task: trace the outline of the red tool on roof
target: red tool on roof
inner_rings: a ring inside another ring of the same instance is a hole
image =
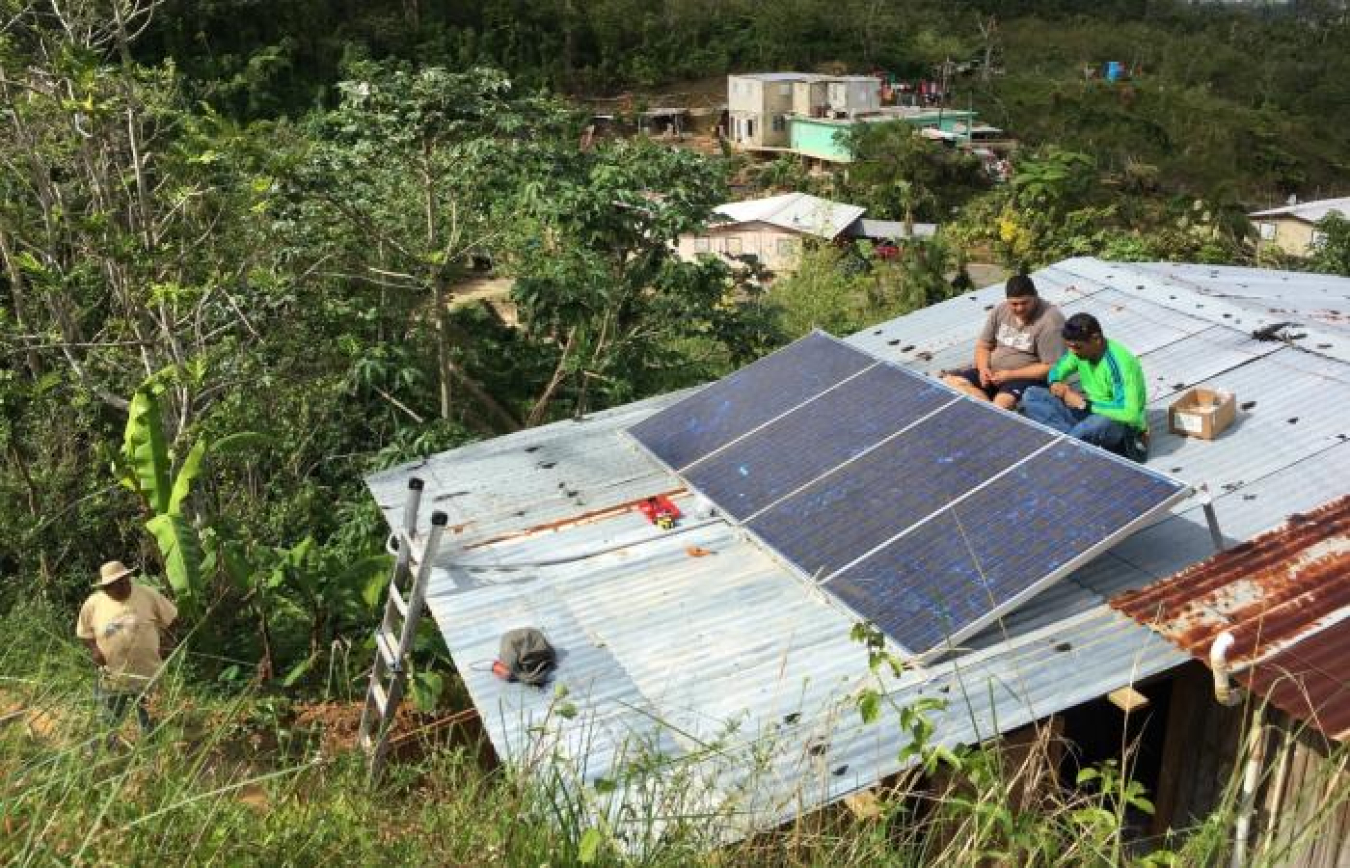
[[[650,522],[663,529],[671,529],[682,515],[678,507],[665,495],[656,495],[638,503],[637,507]]]

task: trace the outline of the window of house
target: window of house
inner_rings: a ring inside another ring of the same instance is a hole
[[[746,119],[746,132],[745,137],[748,139],[754,139],[754,123],[753,119]]]
[[[1261,222],[1258,226],[1260,237],[1264,240],[1273,240],[1276,236],[1276,224],[1269,222]]]
[[[786,120],[784,115],[773,115],[772,127],[775,132],[783,132],[786,128]]]
[[[1316,249],[1321,247],[1326,244],[1327,236],[1325,232],[1318,230],[1313,230],[1311,234],[1310,249]]]
[[[741,238],[731,237],[725,240],[725,246],[724,251],[727,256],[739,256],[742,252],[742,242]]]
[[[777,253],[779,257],[787,258],[795,255],[797,251],[797,243],[795,239],[787,238],[780,238],[777,242]]]
[[[696,254],[703,253],[708,253],[710,250],[710,239],[706,237],[695,237],[694,248]]]
[[[780,97],[791,97],[791,83],[780,83],[778,87],[778,92]]]

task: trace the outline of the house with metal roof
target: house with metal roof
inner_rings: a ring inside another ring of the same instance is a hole
[[[579,808],[602,816],[637,849],[668,825],[695,823],[712,840],[735,838],[834,802],[915,763],[901,711],[922,704],[934,726],[933,745],[976,744],[1062,712],[1072,741],[1078,709],[1091,709],[1083,738],[1114,723],[1105,695],[1130,685],[1167,704],[1167,675],[1190,662],[1191,654],[1109,605],[1110,599],[1172,575],[1215,553],[1202,499],[1187,501],[1023,604],[942,658],[910,662],[899,674],[869,669],[867,649],[851,636],[856,620],[813,582],[769,551],[635,443],[627,430],[690,393],[684,391],[478,443],[372,475],[366,481],[391,528],[402,527],[406,488],[414,476],[425,483],[424,499],[449,517],[445,543],[433,562],[425,600],[501,761],[563,784]],[[1148,380],[1151,468],[1207,489],[1227,544],[1246,540],[1350,490],[1350,337],[1338,321],[1350,298],[1350,279],[1259,270],[1110,262],[1069,259],[1033,274],[1041,294],[1068,313],[1087,311],[1140,357]],[[927,374],[968,363],[979,327],[1004,290],[995,285],[853,334],[847,342],[877,358]],[[525,625],[541,629],[560,652],[554,681],[546,691],[502,681],[490,672],[503,633]],[[1200,384],[1233,392],[1240,408],[1235,423],[1212,442],[1169,433],[1166,408],[1182,392]],[[683,516],[671,530],[652,525],[636,507],[659,494],[677,504]],[[868,689],[883,695],[879,718],[864,723],[856,703]]]
[[[915,237],[931,237],[936,231],[936,224],[916,223],[908,230],[903,222],[865,218],[866,208],[797,192],[750,200],[723,204],[714,209],[714,218],[703,234],[682,236],[677,243],[678,252],[684,259],[693,259],[701,255],[721,256],[730,259],[750,255],[772,272],[790,271],[796,267],[804,239],[813,238],[827,243],[842,238],[865,238],[876,241],[893,241]]]
[[[1289,254],[1302,257],[1312,254],[1321,239],[1317,224],[1331,214],[1336,214],[1345,219],[1350,219],[1350,196],[1291,204],[1281,207],[1253,212],[1247,216],[1255,223],[1262,244],[1271,244]]]
[[[918,131],[932,131],[947,143],[971,145],[977,140],[994,139],[995,127],[977,127],[975,111],[945,107],[885,106],[881,105],[882,79],[871,76],[781,72],[728,75],[728,142],[741,150],[763,153],[791,153],[823,163],[846,164],[854,160],[848,135],[857,123],[905,122]],[[1000,141],[1001,148],[1011,144]]]

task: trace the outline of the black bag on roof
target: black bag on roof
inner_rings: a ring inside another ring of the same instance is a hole
[[[511,680],[534,686],[545,684],[557,663],[556,652],[542,632],[533,628],[517,628],[509,631],[502,636],[499,658],[508,671]]]

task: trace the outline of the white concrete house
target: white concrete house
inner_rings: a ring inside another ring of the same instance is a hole
[[[728,138],[737,146],[748,149],[787,149],[790,145],[789,124],[791,117],[850,119],[880,110],[881,79],[875,77],[854,75],[834,76],[792,72],[728,75]]]

